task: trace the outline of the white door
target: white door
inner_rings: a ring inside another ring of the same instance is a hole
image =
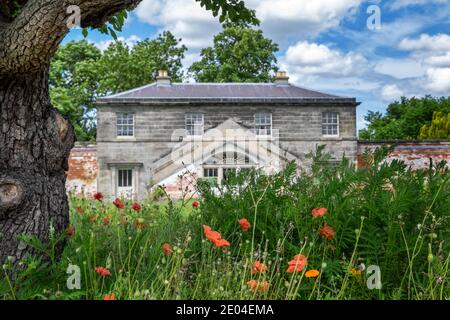
[[[131,169],[118,169],[117,180],[118,178],[117,185],[117,197],[122,197],[127,199],[131,199],[133,196],[134,191],[133,188],[133,170]]]

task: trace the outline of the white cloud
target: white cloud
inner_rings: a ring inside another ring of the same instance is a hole
[[[381,96],[385,102],[386,101],[390,102],[396,100],[397,100],[402,96],[404,96],[404,92],[396,85],[395,84],[391,84],[389,85],[385,85],[381,90]]]
[[[379,61],[373,70],[381,74],[390,76],[397,79],[402,79],[419,77],[425,75],[427,69],[423,66],[421,62],[414,59],[404,58],[406,59],[399,59],[387,58]]]
[[[322,44],[310,43],[305,41],[301,41],[294,45],[289,47],[284,58],[284,62],[289,66],[289,69],[294,70],[295,73],[311,75],[322,75],[326,74],[330,75],[347,76],[351,74],[357,74],[363,71],[367,62],[363,56],[352,52],[344,54],[336,50],[333,50]]]
[[[440,93],[445,94],[449,94],[450,90],[450,68],[431,68],[427,70],[427,74],[424,86],[430,90]]]
[[[138,42],[142,40],[141,38],[135,35],[131,35],[130,37],[126,38],[122,37],[118,37],[117,40],[123,42],[130,48],[134,47],[137,43]],[[110,44],[115,42],[115,40],[109,39],[111,40],[106,40],[98,42],[94,42],[94,45],[102,51],[106,50],[108,48]]]
[[[426,34],[422,34],[419,38],[415,39],[406,38],[401,41],[399,45],[400,49],[409,51],[416,50],[439,51],[445,51],[450,50],[450,35],[444,34],[440,34],[433,36]]]

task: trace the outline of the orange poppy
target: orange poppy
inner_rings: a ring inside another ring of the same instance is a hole
[[[104,217],[102,220],[102,221],[105,226],[110,224],[110,220],[109,217]]]
[[[243,218],[243,219],[238,220],[238,222],[240,225],[243,232],[247,232],[248,230],[251,226],[251,225],[247,219]]]
[[[324,236],[324,237],[328,239],[332,239],[336,234],[336,230],[335,232],[330,226],[326,225],[321,229],[319,230],[320,234]]]
[[[96,267],[94,271],[102,277],[107,277],[111,275],[111,273],[107,268],[101,267]]]
[[[115,294],[113,293],[110,295],[105,295],[103,300],[115,300]]]
[[[322,217],[327,213],[328,209],[326,208],[314,208],[311,213],[314,219],[315,218]]]
[[[230,244],[227,240],[223,239],[218,239],[213,242],[214,243],[216,247],[229,247],[230,245]]]
[[[262,273],[266,271],[267,270],[267,266],[263,263],[262,263],[258,260],[256,260],[252,268],[252,273],[254,274],[258,273]]]
[[[293,260],[289,261],[288,264],[289,266],[287,270],[288,273],[301,272],[303,271],[307,264],[307,259],[304,255],[300,254],[293,257]]]
[[[194,208],[198,208],[200,204],[198,201],[194,201],[193,200],[192,205]]]
[[[265,292],[267,291],[269,287],[269,283],[266,281],[265,280],[261,281],[253,280],[251,280],[246,283],[252,290],[256,291]]]
[[[204,233],[206,238],[212,242],[217,247],[226,247],[230,246],[230,244],[227,240],[223,239],[222,238],[220,233],[211,229],[212,228],[206,225],[203,225]]]
[[[310,278],[317,278],[320,274],[321,273],[317,270],[315,269],[311,269],[313,270],[310,270],[305,273],[305,277]]]
[[[169,243],[165,243],[164,245],[163,243],[162,249],[165,255],[167,256],[171,256],[172,254],[172,249],[170,244]]]

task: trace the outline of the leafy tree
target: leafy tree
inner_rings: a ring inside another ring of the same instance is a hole
[[[201,60],[192,64],[189,70],[197,82],[268,82],[274,79],[272,74],[278,70],[276,64],[277,60],[275,54],[278,50],[278,45],[269,39],[265,38],[261,30],[256,30],[244,23],[234,23],[226,22],[223,31],[214,37],[214,46],[206,48],[201,51]]]
[[[430,96],[422,98],[413,98],[409,99],[404,97],[398,102],[391,103],[388,107],[385,116],[378,112],[369,111],[365,118],[368,123],[367,129],[360,130],[359,135],[361,139],[373,140],[386,139],[405,139],[407,140],[420,138],[420,129],[426,124],[431,122],[434,112],[439,111],[446,113],[450,112],[450,97],[434,98]]]
[[[433,118],[430,124],[427,124],[422,127],[420,131],[420,139],[450,139],[450,113],[446,114],[442,112],[436,112],[433,114]]]
[[[0,113],[0,144],[2,148],[0,155],[0,230],[2,237],[0,243],[0,265],[8,258],[15,264],[28,254],[35,254],[36,250],[20,241],[19,235],[37,236],[40,241],[46,243],[63,235],[69,223],[69,209],[65,188],[65,172],[68,166],[68,157],[75,139],[73,126],[51,104],[49,90],[49,76],[50,62],[61,42],[69,31],[68,22],[72,15],[68,13],[69,7],[77,6],[83,28],[98,28],[102,31],[113,35],[122,28],[126,15],[126,11],[134,9],[142,0],[136,0],[8,0],[0,2]],[[225,17],[257,23],[254,12],[246,8],[242,0],[195,0],[223,21]],[[65,241],[57,241],[52,248],[53,256],[57,257],[62,251]],[[60,93],[65,104],[72,103],[68,91]]]
[[[181,40],[176,39],[170,32],[166,31],[161,34],[155,39],[138,42],[133,48],[129,48],[125,43],[118,41],[111,44],[103,53],[93,45],[84,40],[77,42],[73,41],[59,48],[51,62],[50,73],[50,95],[52,102],[59,111],[69,119],[75,130],[77,140],[82,141],[95,140],[96,130],[94,102],[96,97],[121,92],[153,82],[157,71],[162,68],[168,69],[175,81],[180,81],[183,75],[182,68],[182,60],[187,47],[178,45]]]

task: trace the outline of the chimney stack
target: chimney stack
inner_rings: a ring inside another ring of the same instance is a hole
[[[276,75],[275,84],[281,86],[285,85],[289,85],[289,78],[287,75],[286,71],[277,71]]]
[[[156,78],[156,82],[157,86],[161,86],[159,85],[166,86],[170,86],[171,84],[171,78],[168,74],[168,71],[164,69],[162,69],[158,71],[158,75]]]

